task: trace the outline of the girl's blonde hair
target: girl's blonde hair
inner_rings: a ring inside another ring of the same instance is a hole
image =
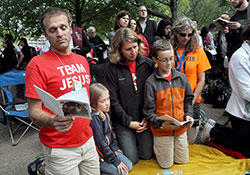
[[[126,27],[121,27],[123,28],[118,29],[115,34],[112,40],[113,48],[109,54],[110,61],[115,64],[121,61],[121,54],[122,56],[121,49],[122,47],[125,42],[136,43],[138,44],[138,54],[139,56],[143,56],[144,54],[144,46],[142,42],[142,38],[138,35],[131,29]]]
[[[175,22],[172,28],[171,32],[172,34],[171,39],[171,43],[173,47],[174,51],[175,50],[178,48],[178,42],[177,37],[176,35],[182,31],[190,28],[192,29],[192,33],[193,33],[189,41],[186,46],[186,52],[189,52],[196,51],[196,50],[198,46],[198,34],[196,26],[193,21],[189,18],[185,16],[178,18]]]
[[[89,91],[90,97],[90,105],[93,111],[94,111],[98,112],[101,117],[102,120],[105,120],[106,118],[105,114],[102,111],[98,110],[97,106],[98,100],[103,93],[108,92],[109,92],[107,88],[103,85],[100,83],[93,83],[95,84],[91,84],[90,87]]]

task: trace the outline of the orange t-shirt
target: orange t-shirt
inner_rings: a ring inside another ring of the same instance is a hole
[[[183,73],[185,72],[185,74],[187,78],[188,79],[193,92],[194,92],[195,89],[197,84],[198,78],[198,74],[207,70],[211,68],[210,62],[209,61],[202,47],[198,46],[197,50],[186,54],[186,61],[184,64],[184,62],[182,63],[181,72]],[[184,48],[182,49],[178,48],[178,51],[181,57],[184,50]],[[196,103],[199,103],[201,100],[201,96],[199,95],[200,96],[196,99]],[[178,61],[176,66],[177,68],[180,62]],[[184,71],[184,67],[185,67],[185,71]],[[175,66],[175,61],[174,64]],[[185,66],[183,65],[185,64]]]

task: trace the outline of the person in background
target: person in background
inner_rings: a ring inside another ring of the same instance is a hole
[[[240,35],[243,30],[246,29],[250,21],[250,15],[248,15],[250,10],[249,2],[246,0],[231,0],[231,2],[233,6],[236,10],[235,14],[230,18],[230,23],[226,25],[229,27],[229,33],[226,34],[226,37],[228,45],[228,50],[227,55],[229,62],[232,55],[237,49],[241,47],[242,42],[240,38]]]
[[[87,38],[87,36],[84,31],[80,27],[76,27],[72,25],[72,33],[70,45],[71,50],[76,53],[85,57],[86,57],[87,54],[91,51],[91,47]]]
[[[95,83],[90,86],[90,103],[92,111],[91,116],[92,114],[92,118],[91,125],[96,145],[99,154],[100,160],[100,168],[101,174],[118,175],[127,175],[131,170],[133,166],[131,161],[123,154],[122,150],[120,150],[114,137],[114,134],[112,128],[110,117],[108,113],[110,109],[110,98],[108,89],[103,85],[99,83]]]
[[[16,68],[17,63],[17,59],[14,45],[13,44],[11,41],[12,40],[7,40],[3,41],[2,45],[4,49],[2,53],[1,64],[1,68],[0,73],[4,73]]]
[[[16,54],[17,64],[15,68],[19,68],[19,66],[22,61],[24,57],[24,56],[21,50],[18,46],[13,43],[13,39],[14,39],[12,35],[10,34],[5,34],[4,37],[4,41],[8,42],[7,43],[11,42],[13,44],[14,48]]]
[[[144,54],[142,39],[133,31],[130,28],[122,27],[116,33],[113,39],[113,48],[109,55],[111,63],[107,69],[105,76],[105,84],[110,93],[111,103],[111,116],[119,145],[124,154],[135,164],[139,159],[143,159],[147,160],[152,158],[153,152],[152,133],[148,127],[148,123],[143,114],[144,99],[143,99],[145,79],[155,70],[154,62],[150,59],[143,56]]]
[[[224,72],[226,74],[228,74],[228,63],[227,50],[227,46],[226,35],[229,31],[229,27],[225,24],[222,24],[220,30],[217,35],[216,39],[217,57],[218,63],[220,68],[223,70],[223,68],[225,69]],[[226,11],[225,13],[220,16],[221,18],[229,21],[230,19]]]
[[[148,56],[150,51],[149,45],[146,39],[142,34],[138,33],[138,30],[136,21],[133,17],[130,21],[130,28],[135,32],[142,38],[142,42],[143,42],[145,48],[144,49],[145,55],[143,56]]]
[[[163,19],[159,22],[156,35],[154,38],[154,42],[155,41],[159,39],[165,39],[170,40],[171,32],[172,22],[170,20],[166,19]]]
[[[201,34],[201,32],[198,28],[198,24],[196,20],[193,20],[194,25],[197,29],[198,35],[198,45],[202,47],[203,48],[204,48],[202,38],[200,34]]]
[[[204,26],[201,30],[201,36],[203,44],[203,48],[213,68],[216,64],[216,60],[215,58],[216,54],[215,56],[216,50],[215,52],[214,47],[211,40],[210,39],[209,34],[208,36],[209,30],[209,28]]]
[[[88,93],[91,80],[90,76],[89,65],[87,61],[83,56],[73,53],[70,47],[72,28],[72,18],[69,12],[63,9],[53,7],[47,9],[40,14],[40,24],[44,35],[50,43],[51,50],[33,58],[29,63],[26,69],[25,81],[26,93],[28,100],[30,118],[37,124],[41,126],[39,133],[40,140],[42,144],[45,160],[45,174],[48,175],[60,174],[81,175],[100,175],[99,160],[93,137],[92,129],[90,126],[90,119],[68,116],[57,116],[45,107],[35,89],[34,85],[46,91],[56,98],[57,98],[75,89],[86,88]],[[77,84],[80,86],[73,86]]]
[[[115,20],[114,31],[112,31],[109,35],[109,45],[111,48],[111,50],[113,46],[112,45],[112,40],[115,34],[115,33],[119,28],[124,27],[130,27],[130,22],[129,24],[131,16],[130,13],[124,10],[123,10],[119,12],[116,16]]]
[[[203,45],[204,50],[206,51],[211,50],[212,46],[211,45],[210,37],[208,36],[209,30],[209,28],[205,26],[201,29],[201,34],[200,34],[202,39]]]
[[[232,93],[225,109],[228,114],[231,124],[231,128],[217,123],[210,118],[203,128],[201,135],[201,140],[204,144],[208,141],[215,143],[233,151],[241,152],[246,158],[250,158],[250,139],[249,141],[250,134],[250,80],[249,82],[250,76],[250,24],[247,29],[242,32],[242,40],[244,41],[241,47],[233,54],[229,63],[229,76],[230,84],[232,89]]]
[[[105,61],[104,58],[103,53],[104,55],[104,53],[107,49],[107,47],[103,40],[98,36],[96,35],[96,31],[95,27],[91,26],[87,29],[87,33],[89,40],[89,42],[94,44],[95,48],[96,55],[98,59],[97,63],[103,63]]]
[[[31,59],[32,58],[31,51],[31,47],[29,46],[26,38],[21,38],[20,41],[21,50],[24,56],[24,57],[21,63],[20,62],[18,67],[21,69],[25,69],[27,65]]]
[[[161,168],[170,168],[174,163],[183,164],[188,163],[189,159],[188,143],[186,130],[192,126],[193,122],[192,114],[193,112],[192,101],[194,97],[192,90],[186,76],[173,68],[174,56],[173,48],[168,40],[159,39],[152,46],[152,57],[158,66],[154,73],[149,76],[145,83],[144,100],[145,101],[143,111],[149,122],[151,130],[154,136],[153,146],[157,161]],[[185,124],[182,126],[177,126],[172,122],[161,119],[165,114],[181,122],[184,121],[190,121],[190,123]]]
[[[192,90],[194,94],[194,98],[192,102],[193,106],[193,119],[200,119],[200,105],[201,97],[200,93],[201,93],[205,83],[205,71],[211,68],[210,64],[206,55],[202,47],[198,46],[198,35],[197,30],[193,22],[190,18],[184,16],[177,19],[174,24],[172,28],[172,33],[171,42],[174,50],[175,56],[174,67],[179,71],[185,74],[191,86]],[[187,131],[189,144],[195,143],[198,134],[199,128],[199,122],[195,121],[192,127]]]
[[[216,47],[214,43],[214,33],[216,29],[216,25],[212,23],[213,24],[210,24],[208,28],[209,28],[209,30],[208,34],[207,34],[210,40],[211,44],[211,50],[216,50]]]
[[[150,47],[152,46],[154,39],[157,33],[157,25],[155,21],[150,19],[148,19],[148,13],[147,8],[143,5],[138,8],[138,13],[139,21],[137,21],[138,28],[139,32],[140,33],[146,38]]]

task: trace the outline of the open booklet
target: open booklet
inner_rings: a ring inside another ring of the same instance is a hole
[[[212,21],[217,22],[222,25],[229,24],[230,22],[230,21],[220,17]]]
[[[192,122],[190,121],[183,121],[181,122],[172,117],[171,117],[168,115],[164,115],[160,117],[157,117],[157,119],[165,120],[168,121],[172,121],[174,125],[175,124],[177,126],[181,126]]]
[[[89,100],[86,88],[82,88],[78,90],[72,91],[61,96],[57,98],[57,99],[47,92],[34,85],[35,88],[42,101],[46,108],[47,108],[56,114],[60,116],[65,116],[69,115],[73,117],[81,117],[91,119],[91,110],[89,102]]]

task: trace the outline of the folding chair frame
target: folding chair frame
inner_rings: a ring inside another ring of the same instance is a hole
[[[39,127],[34,126],[33,121],[32,121],[29,123],[24,120],[23,121],[20,117],[16,116],[13,115],[13,116],[0,105],[0,107],[3,111],[5,113],[4,115],[5,119],[6,117],[7,125],[11,139],[12,143],[12,146],[16,146],[20,141],[29,129],[30,128],[32,128],[38,131],[39,131]],[[18,138],[17,137],[15,142],[15,137],[14,137],[17,130],[18,132],[18,130],[22,124],[26,124],[27,126],[26,128],[21,135]],[[14,128],[14,127],[11,121],[11,117],[12,117],[17,120],[21,122]]]
[[[20,104],[19,102],[13,101],[13,96],[10,91],[5,88],[6,87],[15,85],[24,84],[24,81],[25,71],[12,71],[14,72],[9,72],[0,75],[0,88],[2,99],[2,101],[0,105],[0,108],[3,112],[3,116],[6,121],[9,132],[13,146],[17,145],[30,128],[32,128],[38,131],[39,131],[40,127],[34,124],[33,121],[27,121],[31,119],[29,119],[28,111],[27,109],[19,111],[16,110],[14,105],[16,104]],[[17,136],[17,132],[22,124],[25,124],[26,128],[23,128],[22,133],[21,132],[19,136]],[[16,126],[13,125],[11,119],[16,119],[14,120],[21,122]],[[26,102],[24,101],[20,103]]]

